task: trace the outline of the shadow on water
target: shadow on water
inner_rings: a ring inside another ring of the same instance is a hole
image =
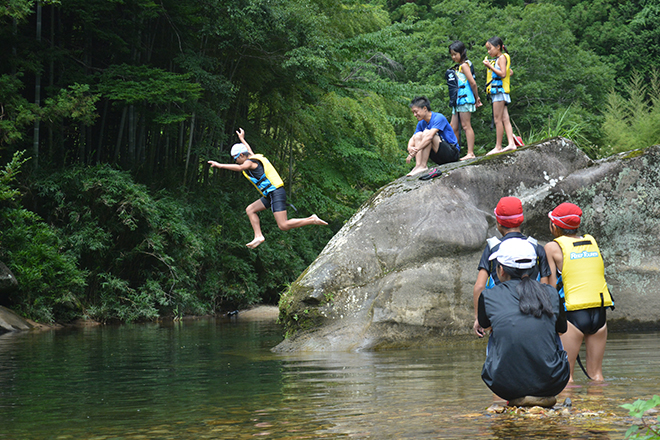
[[[326,438],[398,439],[524,438],[621,439],[631,422],[621,404],[660,392],[660,333],[610,334],[604,365],[606,385],[592,385],[578,372],[576,387],[566,390],[558,400],[570,397],[574,404],[570,410],[536,414],[507,412],[498,415],[485,411],[495,399],[479,378],[485,350],[485,340],[451,339],[444,347],[364,353],[323,353],[284,355],[269,352],[281,339],[281,329],[272,322],[248,322],[207,319],[187,322],[96,327],[0,336],[0,439],[170,439],[257,438],[293,439]]]

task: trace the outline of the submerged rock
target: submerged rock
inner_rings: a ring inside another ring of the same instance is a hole
[[[429,181],[421,181],[414,177],[403,177],[382,188],[345,224],[316,259],[283,296],[280,303],[280,320],[286,325],[288,338],[274,350],[287,351],[361,350],[442,343],[447,336],[470,334],[474,319],[472,290],[476,278],[478,262],[488,237],[498,235],[493,210],[502,196],[516,196],[522,200],[525,212],[523,232],[543,242],[550,240],[547,213],[560,203],[571,200],[583,209],[582,232],[594,235],[602,251],[606,267],[606,277],[616,304],[616,311],[608,313],[609,327],[636,326],[657,326],[660,322],[660,246],[657,240],[660,230],[660,146],[593,161],[567,139],[556,138],[513,152],[480,158],[470,163],[456,163],[443,166],[443,176]]]

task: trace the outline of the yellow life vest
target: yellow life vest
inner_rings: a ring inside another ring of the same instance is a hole
[[[583,238],[573,238],[565,236],[561,236],[554,239],[559,245],[562,251],[563,261],[561,275],[557,285],[559,292],[563,294],[567,311],[579,310],[591,308],[614,306],[604,275],[604,264],[597,243],[592,236],[585,234]]]
[[[511,62],[510,57],[508,53],[502,53],[505,57],[506,61],[505,77],[503,78],[499,77],[495,72],[489,69],[491,73],[491,80],[487,83],[486,88],[486,93],[491,94],[495,94],[501,92],[510,93],[510,68]],[[487,55],[485,58],[491,65],[495,66],[499,57],[495,59],[489,59]]]
[[[250,160],[256,160],[262,164],[264,171],[264,173],[262,177],[258,179],[249,175],[246,171],[243,171],[243,175],[252,182],[252,183],[263,196],[265,196],[276,189],[283,186],[283,182],[278,173],[267,158],[260,154],[256,154],[249,157]]]

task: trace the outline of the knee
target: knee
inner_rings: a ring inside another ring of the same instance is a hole
[[[287,224],[289,223],[278,223],[278,228],[283,231],[287,231],[291,229],[291,227]]]

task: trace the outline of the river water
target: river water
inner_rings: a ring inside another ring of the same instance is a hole
[[[573,407],[563,414],[494,414],[485,410],[493,403],[493,396],[479,378],[485,355],[485,340],[462,338],[448,340],[446,346],[423,349],[354,353],[276,354],[269,350],[281,341],[282,329],[271,321],[233,321],[209,319],[182,322],[90,327],[43,332],[0,335],[0,439],[307,439],[332,438],[383,439],[508,439],[512,438],[621,439],[632,421],[619,405],[660,393],[660,332],[610,334],[604,364],[606,384],[591,385],[581,372],[576,372],[576,387],[567,390],[559,398],[571,397]]]

